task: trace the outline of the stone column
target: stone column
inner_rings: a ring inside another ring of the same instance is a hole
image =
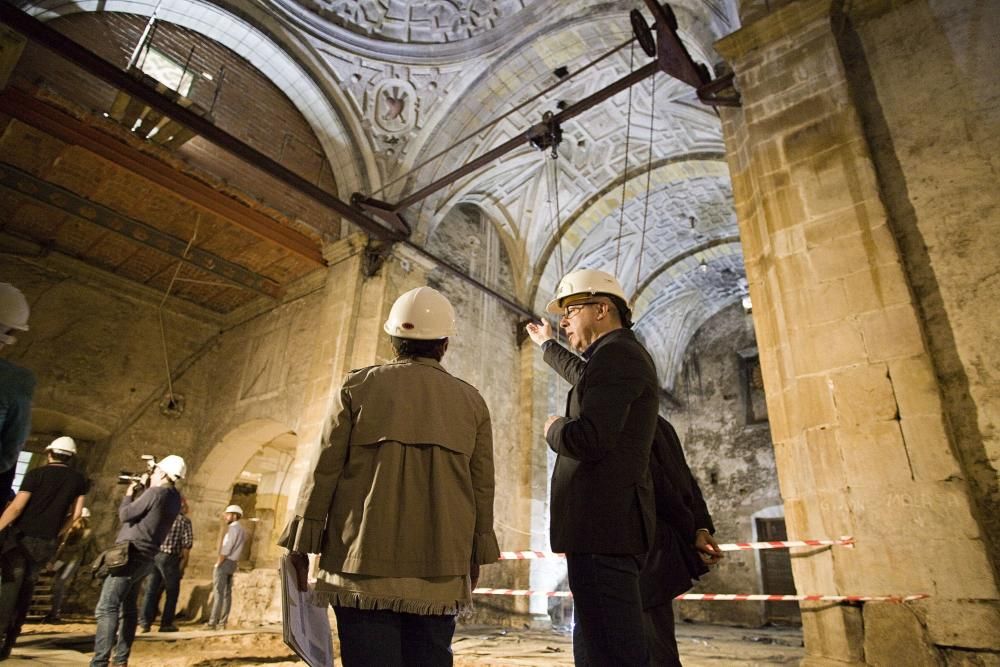
[[[986,629],[998,627],[997,588],[973,502],[941,403],[941,391],[904,261],[894,237],[837,40],[837,27],[831,0],[799,0],[762,16],[716,45],[734,69],[744,107],[723,112],[723,126],[751,295],[780,483],[790,538],[855,536],[857,548],[819,551],[792,561],[798,592],[862,595],[928,593],[930,599],[907,604],[873,603],[858,606],[804,605],[803,619],[808,665],[840,663],[930,665],[943,660],[941,646],[983,648]]]

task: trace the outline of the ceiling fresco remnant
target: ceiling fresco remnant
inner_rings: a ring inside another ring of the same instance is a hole
[[[494,28],[499,20],[519,12],[527,3],[523,0],[298,0],[302,7],[350,30],[382,40],[419,44],[463,41]]]

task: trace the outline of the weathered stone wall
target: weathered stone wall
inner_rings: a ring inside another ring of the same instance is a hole
[[[853,534],[858,548],[832,551],[792,563],[799,590],[847,594],[928,593],[931,598],[902,607],[870,602],[862,608],[810,608],[803,616],[808,664],[849,663],[896,664],[906,646],[906,664],[938,664],[945,660],[995,660],[995,655],[970,655],[968,651],[997,651],[1000,628],[994,542],[996,514],[995,413],[992,332],[976,312],[991,295],[995,302],[995,250],[979,244],[995,216],[995,188],[982,190],[982,205],[968,207],[967,175],[996,158],[976,145],[995,135],[995,110],[981,100],[995,99],[996,82],[980,80],[995,68],[957,67],[955,53],[942,36],[979,35],[997,10],[970,3],[851,3],[852,17],[840,15],[838,2],[800,0],[764,16],[718,44],[736,72],[744,107],[724,113],[724,126],[780,480],[790,536]],[[945,160],[926,150],[941,139]],[[928,83],[941,99],[920,96]],[[969,129],[983,114],[986,129]]]
[[[678,432],[691,470],[698,480],[716,527],[716,539],[720,542],[750,541],[754,538],[753,514],[781,504],[773,451],[767,422],[748,422],[746,400],[741,384],[741,352],[756,347],[751,316],[745,313],[740,303],[735,303],[712,317],[697,331],[685,353],[682,371],[674,393],[683,405],[662,412]],[[762,592],[759,572],[754,552],[731,552],[700,581],[695,592],[740,593]],[[764,623],[763,607],[756,603],[724,603],[680,602],[676,605],[678,618],[756,626]]]

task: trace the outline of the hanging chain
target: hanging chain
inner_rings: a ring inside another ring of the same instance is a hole
[[[625,198],[628,176],[628,159],[632,103],[632,87],[630,86],[628,90],[627,115],[625,142],[625,162],[623,172],[623,180],[621,200],[621,207],[619,225],[619,231],[617,241],[614,274],[617,278],[621,252],[621,244],[623,233],[624,220]],[[630,50],[630,62],[629,69],[631,74],[634,67],[634,55],[635,47],[633,41]]]
[[[646,174],[646,189],[640,245],[638,257],[635,286],[635,292],[633,297],[631,306],[634,306],[635,301],[638,297],[638,289],[640,284],[641,270],[646,235],[649,203],[654,140],[656,75],[655,72],[651,79],[651,103],[650,118],[649,151]]]

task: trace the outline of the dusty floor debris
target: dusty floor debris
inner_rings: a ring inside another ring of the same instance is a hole
[[[244,667],[263,665],[270,667],[291,667],[302,664],[282,642],[280,626],[222,631],[207,631],[191,624],[175,634],[150,633],[137,636],[130,662],[134,665],[155,665],[161,667]],[[804,656],[801,628],[772,628],[752,629],[700,624],[683,624],[678,627],[678,639],[683,661],[687,667],[703,667],[725,665],[768,665],[797,664]],[[477,626],[460,626],[453,643],[456,667],[568,666],[573,664],[571,636],[565,631],[517,629]],[[34,667],[88,664],[92,654],[93,622],[73,622],[60,625],[28,625],[8,664]]]

